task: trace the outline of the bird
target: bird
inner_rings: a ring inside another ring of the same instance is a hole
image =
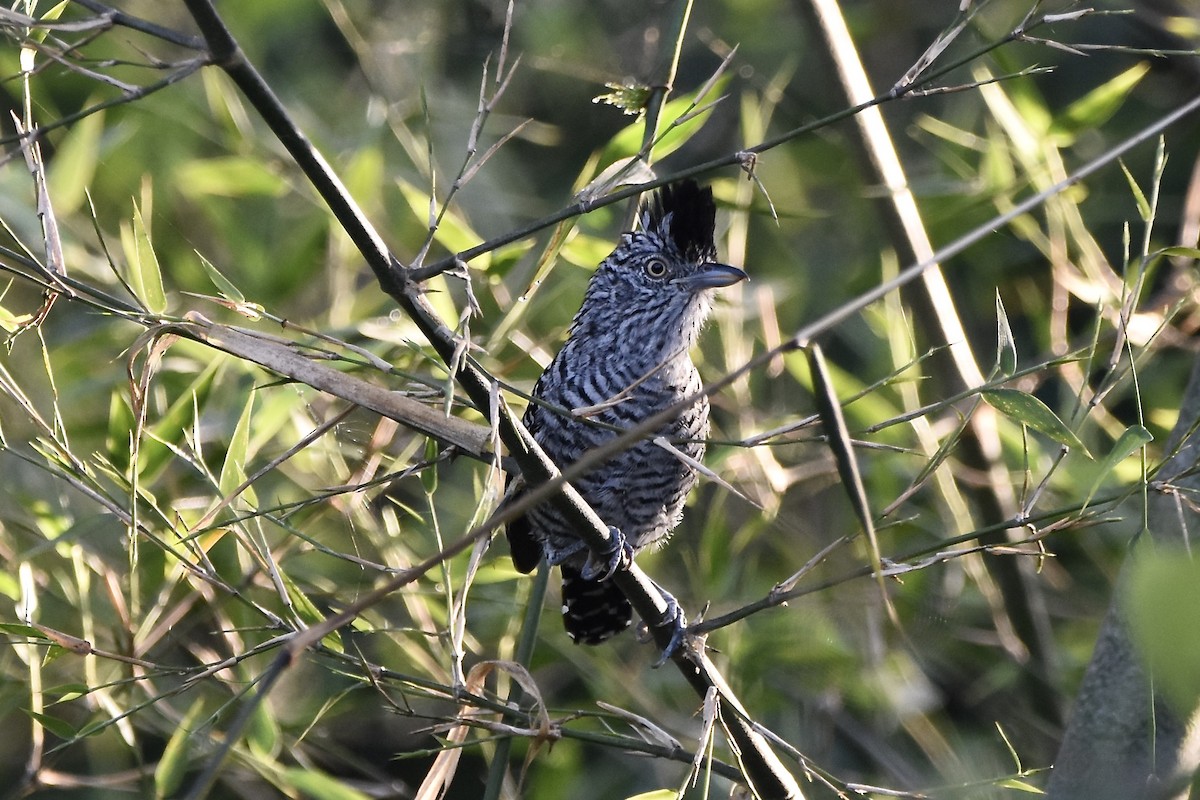
[[[697,397],[690,406],[636,443],[573,479],[571,484],[609,527],[611,550],[594,555],[551,500],[537,504],[505,527],[515,569],[528,574],[543,560],[560,568],[562,580],[562,618],[568,636],[577,644],[600,644],[631,625],[632,607],[610,576],[643,549],[664,545],[680,521],[709,432],[709,403],[690,353],[711,310],[713,291],[747,279],[745,271],[719,262],[714,241],[716,209],[711,189],[688,179],[661,187],[639,210],[637,230],[621,234],[618,245],[593,272],[564,344],[541,373],[522,421],[534,439],[561,470],[584,455],[685,397]],[[661,664],[682,639],[686,623],[675,599],[660,587],[675,629]],[[512,502],[528,489],[522,479],[510,478],[505,502]],[[663,436],[686,458],[682,459],[654,442]]]

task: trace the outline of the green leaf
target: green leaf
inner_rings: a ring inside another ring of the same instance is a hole
[[[23,313],[17,314],[0,305],[0,329],[7,333],[13,333],[22,327],[29,324],[33,318],[31,314],[27,313]]]
[[[182,720],[177,724],[154,772],[155,794],[156,798],[165,798],[173,795],[182,784],[188,764],[188,743],[196,733],[199,721],[204,714],[204,699],[200,698],[193,702]]]
[[[1017,422],[1042,434],[1067,447],[1078,450],[1091,458],[1091,454],[1078,438],[1053,411],[1035,397],[1023,391],[1012,389],[986,389],[981,392],[982,398],[993,408]]]
[[[44,22],[51,22],[59,19],[64,9],[70,5],[70,0],[63,0],[37,18]],[[39,26],[28,31],[28,35],[31,40],[39,43],[44,42],[49,33],[53,30],[51,26]]]
[[[1158,249],[1151,256],[1157,256],[1180,257],[1200,260],[1200,249],[1188,247],[1175,246]]]
[[[1028,793],[1041,795],[1046,793],[1043,790],[1025,781],[1014,778],[1007,778],[998,782],[997,786],[1001,788],[1007,788]]]
[[[1140,81],[1150,70],[1149,64],[1141,61],[1088,93],[1068,106],[1065,111],[1056,115],[1051,132],[1071,135],[1100,127],[1116,113]]]
[[[379,179],[380,175],[388,174],[389,169],[384,155],[378,146],[365,146],[354,153],[352,158],[343,171],[343,180],[351,196],[355,198],[360,208],[368,211],[382,207],[385,182]]]
[[[996,365],[1002,375],[1007,376],[1013,375],[1016,369],[1017,355],[1015,344],[1010,324],[998,289],[995,297],[997,324],[997,348]]]
[[[1144,427],[1137,424],[1126,429],[1114,444],[1109,453],[1100,464],[1100,470],[1089,491],[1084,503],[1085,508],[1089,505],[1094,495],[1104,480],[1112,470],[1126,458],[1153,440],[1153,435]]]
[[[128,469],[130,454],[130,436],[135,420],[128,401],[119,392],[115,391],[110,394],[110,400],[105,442],[105,451],[109,462],[117,472],[124,472]]]
[[[652,161],[660,160],[681,147],[700,130],[711,114],[711,106],[696,114],[695,110],[702,107],[707,101],[706,97],[681,96],[666,103],[659,114],[659,128],[662,138],[654,147]],[[606,146],[597,166],[604,167],[622,158],[627,158],[637,155],[642,149],[645,132],[644,119],[639,119],[616,134]],[[723,76],[708,87],[707,99],[717,98],[728,82],[728,76]],[[674,121],[691,112],[695,115],[668,130]]]
[[[483,240],[471,227],[468,221],[451,208],[443,215],[434,236],[435,241],[451,253],[457,253],[479,244]],[[431,222],[431,202],[428,193],[403,179],[397,179],[397,185],[417,220],[423,226],[428,226]],[[491,258],[485,254],[469,262],[472,268],[486,268]]]
[[[237,156],[190,160],[175,169],[174,184],[184,196],[193,199],[209,196],[230,197],[259,196],[275,197],[284,193],[288,185],[283,178],[271,171],[261,159]]]
[[[1149,221],[1153,213],[1149,202],[1135,179],[1128,169],[1125,165],[1123,160],[1119,160],[1119,164],[1134,196],[1135,202],[1137,206],[1140,218],[1144,221]]]
[[[432,499],[438,490],[439,474],[437,457],[439,450],[439,444],[432,438],[426,439],[424,458],[429,465],[420,472],[421,481],[425,493]]]
[[[192,383],[172,404],[164,415],[148,427],[150,436],[144,436],[140,446],[138,468],[143,482],[151,482],[174,456],[170,446],[181,442],[198,412],[204,411],[216,376],[224,362],[220,359],[214,359]],[[127,453],[124,462],[129,462]]]
[[[0,595],[14,601],[18,601],[21,596],[21,592],[19,582],[14,575],[8,572],[0,572]]]
[[[56,697],[49,705],[53,705],[72,701],[91,694],[91,689],[86,683],[65,683],[48,688],[42,693],[48,697]]]
[[[1181,550],[1163,548],[1153,552],[1141,552],[1134,562],[1125,599],[1131,637],[1151,667],[1156,686],[1180,712],[1191,713],[1200,699],[1200,563]]]
[[[20,636],[27,637],[43,641],[47,641],[48,637],[40,631],[28,625],[16,623],[0,623],[0,632],[16,636]]]
[[[77,733],[76,729],[69,723],[64,720],[48,715],[31,711],[26,709],[25,713],[35,720],[45,729],[54,735],[65,740],[70,740],[76,737]]]
[[[282,571],[279,576],[283,584],[293,608],[298,617],[309,625],[316,625],[325,621],[325,616],[300,586]],[[321,644],[334,652],[343,653],[345,649],[339,633],[335,631],[327,635],[321,640]]]
[[[55,644],[48,647],[43,656],[42,665],[44,667],[52,663],[70,652],[65,647]]]
[[[636,82],[617,83],[608,81],[605,85],[609,92],[593,98],[592,103],[610,105],[631,116],[642,114],[653,92],[652,87]]]
[[[203,268],[221,296],[235,303],[245,303],[245,297],[239,289],[230,281],[199,251],[195,251],[201,262]]]
[[[370,800],[366,794],[345,785],[336,779],[322,772],[311,769],[290,768],[284,771],[285,777],[288,782],[307,797],[316,800]]]
[[[128,268],[130,286],[141,303],[151,314],[162,314],[167,307],[160,266],[153,249],[150,234],[143,219],[141,210],[135,203],[132,223],[121,223],[120,236]]]
[[[257,698],[253,700],[256,704],[246,730],[246,742],[252,753],[264,758],[276,758],[280,752],[281,735],[280,727],[268,708],[265,701],[259,702]]]
[[[69,126],[64,137],[55,148],[53,160],[47,166],[48,189],[57,216],[63,218],[79,209],[83,203],[86,191],[94,176],[99,154],[101,137],[104,131],[104,112],[100,111],[86,116]],[[88,101],[85,105],[90,105],[95,101]]]
[[[246,479],[245,466],[248,456],[255,392],[249,394],[233,433],[223,464],[218,484],[222,496],[230,496]],[[252,487],[247,487],[242,496],[252,504],[256,503]]]
[[[675,790],[669,789],[658,789],[628,797],[627,800],[676,800],[680,796]]]

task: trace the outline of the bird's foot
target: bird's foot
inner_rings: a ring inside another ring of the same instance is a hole
[[[661,594],[666,604],[666,610],[656,627],[670,626],[672,630],[671,637],[667,645],[663,650],[658,660],[653,664],[653,668],[657,669],[667,662],[671,657],[684,643],[687,637],[687,621],[680,605],[672,595],[655,582],[655,586]]]
[[[629,566],[633,559],[633,549],[622,532],[614,526],[608,526],[610,548],[602,554],[590,552],[580,574],[586,580],[594,580],[603,581],[607,580],[620,568]]]

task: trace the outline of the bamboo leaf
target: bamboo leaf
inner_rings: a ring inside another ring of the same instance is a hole
[[[1090,504],[1093,497],[1106,477],[1127,457],[1153,440],[1152,434],[1144,427],[1140,425],[1134,425],[1126,429],[1117,440],[1108,454],[1101,463],[1099,472],[1088,493],[1084,505],[1085,509]]]
[[[698,111],[704,97],[698,94],[694,96],[683,96],[667,102],[659,115],[660,124],[664,127],[687,115],[687,119],[666,132],[654,147],[653,160],[660,160],[681,147],[704,125],[712,111],[712,104]],[[608,143],[600,160],[600,164],[607,165],[620,159],[634,157],[642,150],[644,135],[644,122],[640,120],[619,131]],[[723,76],[720,80],[706,85],[702,90],[708,95],[719,95],[728,81],[728,76]]]
[[[1072,103],[1061,113],[1056,116],[1053,126],[1054,133],[1073,135],[1082,131],[1093,130],[1107,122],[1120,108],[1150,68],[1148,63],[1141,62],[1129,68]]]
[[[1131,636],[1151,668],[1156,685],[1167,699],[1181,711],[1191,711],[1200,697],[1200,597],[1200,564],[1182,552],[1158,551],[1140,554],[1133,564],[1126,601]]]
[[[997,291],[995,300],[997,324],[997,348],[996,365],[1002,375],[1007,376],[1013,375],[1016,369],[1017,357],[1016,347],[1011,328],[999,291]]]
[[[25,710],[25,713],[35,720],[45,729],[61,739],[68,741],[74,739],[77,735],[76,729],[69,723],[62,719],[41,713]]]
[[[1137,206],[1140,218],[1145,222],[1150,220],[1152,216],[1152,211],[1151,206],[1145,194],[1135,179],[1126,166],[1123,160],[1119,160],[1119,164],[1134,196],[1135,202]]]
[[[260,159],[237,156],[190,160],[175,170],[174,183],[185,197],[195,199],[207,196],[228,197],[259,196],[276,197],[281,195],[287,190],[287,183],[283,178],[271,171],[266,163]]]
[[[47,177],[49,194],[53,201],[55,213],[61,218],[65,218],[80,208],[85,198],[86,190],[94,176],[99,156],[101,137],[104,132],[105,115],[102,111],[84,117],[70,126],[61,142],[55,147],[53,160],[48,164]]]
[[[202,266],[221,296],[235,303],[245,303],[245,297],[239,289],[230,281],[203,255],[196,251]]]
[[[140,302],[151,314],[162,314],[167,306],[159,262],[153,248],[150,233],[144,222],[141,209],[135,203],[132,223],[121,223],[120,236],[129,272],[128,278],[130,286]]]
[[[368,796],[357,790],[347,786],[331,776],[313,769],[306,769],[290,768],[285,771],[286,779],[306,797],[315,800],[369,800]]]
[[[181,721],[177,725],[166,746],[154,772],[155,798],[165,798],[173,795],[182,784],[188,764],[188,743],[195,734],[200,720],[204,714],[205,704],[203,698],[198,698],[192,704]]]
[[[255,394],[251,392],[248,396],[231,439],[222,468],[219,480],[219,490],[223,496],[228,496],[246,480],[245,466],[248,456],[251,424]],[[255,502],[252,492],[252,488],[248,487],[243,495],[251,504]]]
[[[1021,390],[1002,389],[986,389],[981,392],[982,397],[989,405],[1015,421],[1042,434],[1067,447],[1081,451],[1091,459],[1091,454],[1077,437],[1053,411],[1037,398]]]

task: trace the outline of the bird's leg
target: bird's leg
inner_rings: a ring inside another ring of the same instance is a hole
[[[572,542],[565,547],[560,548],[556,547],[551,551],[547,553],[547,562],[549,566],[559,566],[565,562],[572,556],[582,551],[586,548],[586,543],[581,540],[577,540]]]
[[[618,569],[631,563],[633,559],[633,548],[628,543],[625,536],[617,527],[608,526],[610,548],[602,553],[589,552],[588,557],[581,571],[581,576],[586,580],[595,580],[604,581],[609,579]]]
[[[580,573],[581,578],[590,581],[606,581],[621,567],[630,565],[633,558],[633,549],[619,529],[613,526],[608,526],[610,548],[598,555],[590,550]],[[561,548],[556,547],[546,555],[549,566],[559,566],[575,555],[587,549],[587,544],[581,540],[576,540]]]
[[[667,662],[674,653],[683,643],[687,634],[687,621],[680,605],[674,597],[657,583],[653,582],[655,587],[661,594],[667,606],[665,613],[657,625],[669,625],[673,628],[670,640],[657,661],[653,664],[653,668],[658,668]]]

